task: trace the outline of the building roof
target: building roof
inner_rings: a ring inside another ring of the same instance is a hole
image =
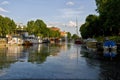
[[[51,27],[50,29],[56,31],[60,31],[60,28],[55,27]]]

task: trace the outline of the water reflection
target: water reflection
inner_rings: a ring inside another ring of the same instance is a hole
[[[113,58],[116,57],[117,53],[116,50],[112,51],[105,50],[103,53],[105,57],[109,57]]]
[[[82,49],[81,53],[83,53],[83,56],[93,58],[100,59],[104,59],[102,60],[106,59],[110,60],[109,59],[111,60],[116,59],[116,57],[119,55],[116,49],[110,49],[112,50],[100,48],[94,47],[95,48],[91,47],[82,47]]]
[[[104,80],[102,79],[109,80],[109,79],[112,80],[119,80],[120,78],[120,71],[119,73],[120,69],[120,67],[119,69],[120,65],[119,62],[101,62],[100,68],[101,68],[100,72],[101,70],[100,77],[102,80]]]
[[[90,58],[87,58],[86,61],[88,66],[91,67],[100,69],[99,72],[100,70],[99,75],[99,79],[102,80],[119,80],[120,78],[120,71],[119,73],[120,69],[120,61],[119,63],[120,59],[120,56],[118,52],[116,51],[118,50],[110,50],[112,51],[107,50],[101,51],[97,51],[97,49],[93,49],[89,48],[91,49],[86,49],[89,51],[83,51],[80,53],[85,54],[91,54],[93,56],[91,59],[91,56],[89,55]],[[94,57],[96,57],[96,58],[92,58]],[[98,57],[95,56],[100,56]],[[89,53],[86,53],[87,52]]]
[[[35,79],[43,78],[44,79],[48,78],[59,79],[70,79],[68,78],[75,79],[98,79],[120,79],[120,74],[119,69],[120,71],[120,65],[119,61],[109,60],[105,61],[91,58],[81,57],[81,54],[85,54],[85,52],[89,52],[89,54],[96,52],[94,50],[91,52],[90,52],[91,50],[84,48],[83,49],[81,45],[76,45],[67,43],[68,44],[64,43],[60,44],[45,44],[35,45],[27,47],[19,46],[10,46],[2,48],[0,48],[0,78],[7,79],[12,79],[17,77],[17,79],[26,79],[30,78]],[[105,57],[103,53],[101,57]],[[116,55],[118,55],[117,53]],[[93,56],[92,54],[91,56]],[[14,75],[15,74],[17,75]]]
[[[104,80],[119,80],[120,78],[120,71],[119,73],[120,69],[120,65],[119,61],[101,61],[93,59],[86,58],[87,65],[92,68],[94,68],[94,69],[99,71],[98,77],[100,77],[97,79]]]
[[[23,46],[25,47],[21,46],[15,46],[1,47],[0,50],[0,69],[11,67],[9,66],[14,63],[19,61],[20,62],[26,62],[24,61],[38,64],[40,64],[46,61],[47,57],[50,56],[57,56],[61,50],[63,51],[68,49],[66,48],[70,48],[70,45],[62,44],[38,44],[40,45],[28,46]]]
[[[14,47],[8,46],[10,47],[1,47],[0,50],[0,69],[4,68],[8,68],[9,67],[11,63],[15,63],[21,55],[22,47],[17,46],[19,47],[12,46]]]
[[[35,47],[33,47],[34,50],[31,51],[29,51],[29,55],[28,55],[28,62],[37,63],[37,64],[40,64],[43,63],[44,61],[46,61],[47,56],[49,56],[50,55],[50,52],[49,52],[49,46],[43,45],[41,46],[41,45],[36,45]],[[40,47],[38,48],[38,46]],[[37,48],[36,48],[37,47]]]

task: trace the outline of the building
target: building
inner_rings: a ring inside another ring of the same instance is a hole
[[[63,31],[61,31],[60,34],[62,37],[67,37],[67,32]]]
[[[59,31],[61,36],[64,37],[68,36],[67,35],[67,32],[63,31],[60,31],[60,28],[54,27],[49,28],[54,31]]]
[[[60,33],[60,28],[54,27],[49,28],[54,31],[59,31]]]

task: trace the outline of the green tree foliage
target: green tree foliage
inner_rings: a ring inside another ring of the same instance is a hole
[[[97,9],[96,9],[99,14],[99,16],[91,15],[89,15],[86,19],[86,21],[83,25],[82,24],[80,29],[82,37],[85,38],[97,36],[97,37],[100,36],[104,36],[102,35],[107,36],[119,35],[120,33],[120,22],[119,24],[120,18],[120,5],[119,7],[120,3],[120,0],[94,0],[96,1]]]
[[[103,33],[107,36],[116,35],[118,35],[118,34],[120,30],[120,22],[119,24],[120,18],[120,0],[96,0],[97,10],[99,12],[100,16],[100,20],[101,26],[102,26],[105,33]]]
[[[29,34],[33,34],[37,36],[42,36],[43,37],[48,36],[49,31],[46,25],[42,20],[38,19],[35,21],[28,21],[26,30],[27,30]]]
[[[72,39],[76,39],[80,37],[76,34],[73,34]]]
[[[70,39],[71,39],[71,33],[69,32],[67,32],[67,38]]]
[[[47,27],[47,26],[42,20],[38,19],[35,21],[28,21],[26,30],[27,30],[29,34],[34,34],[36,36],[40,36],[44,38],[45,37],[60,37],[60,32],[59,31],[55,31],[51,30],[48,28]]]
[[[29,34],[34,34],[34,30],[35,26],[34,23],[36,22],[32,21],[28,21],[26,30],[27,30]]]
[[[16,30],[16,25],[14,21],[7,17],[4,17],[0,16],[0,36],[6,36],[6,34],[14,34],[15,28]]]
[[[49,37],[54,38],[59,38],[60,36],[60,32],[58,31],[56,31],[49,29]]]
[[[47,26],[42,20],[37,19],[35,22],[35,33],[33,33],[38,35],[39,33],[44,35],[42,36],[44,37],[48,36],[48,32],[49,34]]]
[[[99,27],[99,17],[95,15],[89,15],[88,17],[87,15],[86,22],[85,23],[81,25],[80,31],[83,38],[94,37],[95,36],[102,35],[101,31],[102,32],[100,25]]]

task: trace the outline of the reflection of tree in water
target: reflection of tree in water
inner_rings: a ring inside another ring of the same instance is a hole
[[[41,46],[39,50],[37,48],[36,50],[34,49],[36,51],[32,51],[32,48],[29,52],[28,61],[29,62],[40,64],[46,61],[46,59],[49,55],[53,55],[57,54],[53,51],[55,51],[57,47],[55,45],[47,44],[40,44]]]
[[[51,56],[52,55],[53,56],[57,56],[60,51],[61,45],[59,44],[50,44],[49,51]]]
[[[42,44],[38,52],[37,50],[33,52],[34,51],[29,52],[28,62],[30,62],[40,64],[46,61],[46,58],[51,55],[56,56],[59,51],[58,52],[59,48],[58,49],[59,45],[53,44]]]
[[[40,64],[46,61],[46,58],[51,55],[53,56],[57,56],[61,49],[61,48],[65,46],[66,45],[60,44],[40,44],[40,49],[37,47],[33,49],[31,47],[30,50],[28,49],[29,52],[28,61],[29,62]],[[69,45],[68,45],[69,47],[71,46]]]
[[[120,65],[119,61],[109,61],[111,60],[107,61],[103,61],[92,59],[88,59],[87,57],[86,61],[88,66],[92,67],[93,68],[99,67],[97,68],[101,69],[98,71],[100,71],[99,75],[99,79],[102,80],[119,80],[120,78],[120,71],[119,73],[120,69]]]
[[[9,68],[11,66],[9,65],[13,63],[17,61],[11,60],[8,58],[10,56],[7,56],[6,50],[7,52],[7,48],[0,48],[0,69]]]
[[[71,49],[71,44],[67,44],[67,48],[68,50]]]
[[[120,71],[119,73],[120,69],[120,63],[118,62],[116,62],[112,61],[114,62],[111,61],[109,62],[107,62],[101,63],[100,68],[101,68],[100,72],[101,70],[100,75],[100,79],[105,80],[110,80],[108,79],[113,80],[119,80],[120,78]]]
[[[31,63],[37,62],[35,63],[40,64],[44,62],[44,60],[45,62],[48,55],[49,57],[49,53],[47,47],[43,46],[42,46],[40,50],[41,51],[37,51],[33,53],[31,52],[29,53],[28,62],[33,62]]]

